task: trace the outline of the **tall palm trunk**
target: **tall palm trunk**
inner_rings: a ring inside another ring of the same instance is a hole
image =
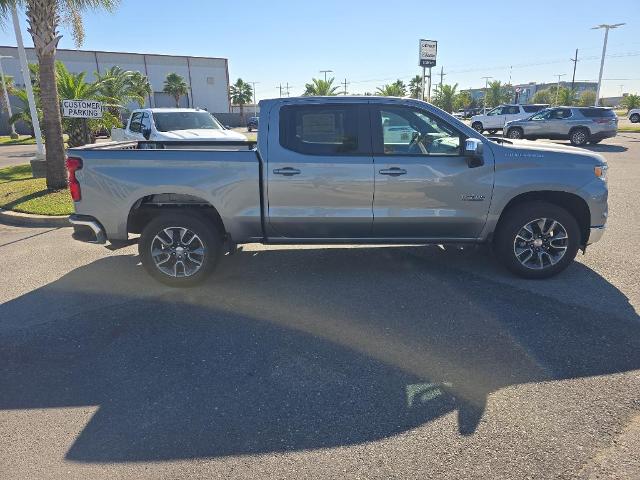
[[[64,161],[65,154],[59,101],[57,91],[55,65],[55,55],[58,42],[60,38],[57,31],[59,20],[57,9],[59,3],[55,0],[27,0],[26,13],[29,25],[28,31],[32,36],[39,63],[40,87],[43,115],[43,126],[46,142],[46,175],[47,187],[51,189],[58,189],[65,188],[67,183]]]

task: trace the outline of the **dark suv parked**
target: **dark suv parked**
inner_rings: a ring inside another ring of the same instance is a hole
[[[504,128],[505,136],[512,139],[535,139],[539,138],[554,139],[569,139],[574,146],[580,146],[590,143],[595,144],[606,138],[617,136],[618,119],[613,109],[600,107],[555,107],[543,110],[525,119],[517,120],[506,123]]]
[[[251,117],[248,119],[247,126],[247,131],[252,132],[253,130],[257,130],[259,125],[259,117]]]

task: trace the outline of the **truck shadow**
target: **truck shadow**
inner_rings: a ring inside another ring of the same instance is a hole
[[[82,462],[119,462],[181,459],[303,450],[355,444],[389,437],[451,414],[450,423],[463,435],[472,435],[482,424],[482,416],[489,394],[510,385],[611,374],[640,369],[640,321],[625,296],[591,269],[578,264],[572,273],[585,305],[565,302],[510,283],[450,267],[453,253],[420,247],[245,251],[224,259],[218,274],[201,287],[178,291],[157,285],[136,265],[137,256],[111,256],[73,271],[57,281],[0,306],[0,410],[97,405],[97,411],[67,451],[67,459]],[[615,313],[605,315],[588,307],[598,296],[606,296]]]

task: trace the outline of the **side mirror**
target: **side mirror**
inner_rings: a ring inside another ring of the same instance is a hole
[[[228,125],[224,125],[224,128],[227,130],[231,130],[232,128],[232,127]]]
[[[143,137],[147,140],[149,140],[151,133],[151,128],[146,127],[148,128],[142,128],[142,133]]]
[[[475,138],[468,138],[465,140],[464,151],[464,155],[468,164],[469,168],[473,168],[478,167],[484,165],[483,152],[483,142]]]

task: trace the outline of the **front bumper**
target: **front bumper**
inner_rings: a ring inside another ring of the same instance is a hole
[[[602,225],[604,226],[592,227],[590,229],[589,238],[587,244],[590,245],[599,241],[603,237],[606,227],[606,225]]]
[[[85,215],[73,214],[69,216],[69,222],[73,225],[74,229],[73,238],[79,241],[90,243],[102,244],[106,243],[106,234],[104,229],[100,223],[93,217]]]

